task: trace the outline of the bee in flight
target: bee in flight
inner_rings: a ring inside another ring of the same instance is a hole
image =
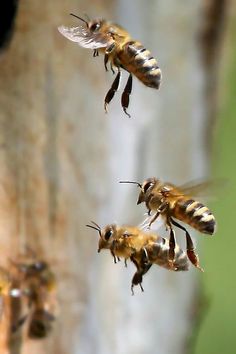
[[[170,260],[173,260],[175,255],[175,245],[176,243],[173,225],[185,231],[186,239],[186,246],[188,258],[196,267],[202,270],[199,264],[199,258],[195,251],[194,245],[190,235],[186,228],[182,225],[178,223],[175,219],[179,220],[191,226],[198,231],[205,234],[214,235],[216,228],[216,221],[214,216],[207,206],[193,199],[192,195],[196,194],[210,185],[207,182],[193,185],[189,185],[178,187],[170,183],[165,183],[154,177],[145,180],[142,184],[137,182],[127,181],[120,181],[120,183],[132,183],[137,185],[141,190],[139,194],[137,204],[145,203],[148,210],[148,215],[151,215],[151,210],[156,213],[150,218],[149,227],[160,215],[164,218],[166,225],[170,230],[170,251]]]
[[[129,99],[132,89],[132,75],[136,76],[144,85],[152,88],[159,89],[161,81],[161,71],[157,63],[157,61],[151,54],[139,41],[133,40],[128,32],[120,26],[102,19],[97,19],[88,21],[71,13],[71,15],[77,18],[81,21],[81,26],[69,28],[64,26],[58,27],[59,32],[64,36],[70,40],[77,43],[82,47],[88,48],[94,51],[93,55],[98,57],[99,53],[104,54],[104,60],[105,70],[108,71],[107,65],[110,61],[110,67],[113,74],[115,73],[114,68],[117,68],[117,74],[113,83],[105,98],[104,105],[105,110],[107,113],[107,107],[118,89],[121,77],[121,68],[129,72],[129,77],[121,97],[121,104],[125,113],[130,117],[130,115],[126,112],[129,105]]]
[[[56,283],[55,276],[51,269],[50,264],[37,258],[34,252],[28,248],[31,255],[23,260],[25,261],[20,262],[10,261],[13,268],[11,273],[12,283],[11,289],[9,293],[12,299],[13,308],[12,309],[13,315],[12,333],[14,333],[28,320],[28,337],[34,339],[39,339],[47,337],[52,329],[52,323],[55,319],[53,312],[55,305],[55,295]],[[21,311],[14,311],[14,307],[19,309],[26,306],[28,310],[27,314],[21,316]]]
[[[102,230],[99,225],[92,221],[92,225],[85,225],[98,231],[100,237],[99,238],[98,253],[103,249],[109,249],[112,255],[115,263],[121,258],[125,258],[125,265],[128,258],[133,262],[137,269],[132,279],[131,291],[133,295],[133,287],[139,284],[143,292],[142,281],[143,275],[148,271],[153,264],[156,264],[169,270],[180,271],[184,271],[188,270],[189,264],[187,254],[175,243],[175,252],[173,262],[169,263],[169,250],[170,246],[168,240],[152,233],[147,233],[141,230],[137,227],[129,226],[118,226],[114,224],[107,225]]]

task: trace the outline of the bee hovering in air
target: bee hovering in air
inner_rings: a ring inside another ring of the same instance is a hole
[[[125,113],[130,117],[130,115],[126,112],[129,105],[129,99],[132,89],[132,75],[136,76],[144,85],[152,88],[159,89],[161,81],[161,71],[157,63],[157,61],[151,54],[139,41],[133,40],[128,32],[120,26],[102,19],[97,19],[88,21],[71,13],[71,15],[77,18],[81,21],[81,26],[69,28],[62,26],[58,27],[59,32],[64,36],[70,40],[77,43],[82,47],[88,48],[94,51],[93,55],[98,57],[99,53],[104,54],[104,60],[105,70],[108,71],[107,65],[110,61],[110,67],[113,74],[115,73],[114,68],[117,69],[117,75],[112,85],[105,98],[104,105],[105,110],[107,113],[107,107],[118,89],[121,77],[121,68],[129,72],[128,80],[121,97],[121,104]]]
[[[145,180],[142,184],[137,182],[127,181],[120,181],[120,183],[132,183],[137,185],[141,190],[139,194],[137,204],[144,202],[148,210],[149,216],[153,210],[156,213],[150,218],[149,227],[160,215],[164,218],[166,225],[170,230],[170,260],[174,260],[175,250],[175,234],[172,226],[174,225],[184,231],[186,236],[186,245],[188,258],[196,267],[202,270],[199,264],[199,258],[195,251],[194,245],[190,235],[186,228],[178,223],[175,219],[179,220],[191,226],[198,231],[205,234],[214,235],[216,228],[216,220],[209,208],[203,204],[193,199],[192,195],[199,193],[202,190],[209,186],[208,182],[193,185],[189,185],[178,187],[170,183],[163,183],[158,179],[154,177]]]
[[[99,240],[98,253],[103,249],[110,250],[115,262],[121,258],[125,258],[125,265],[128,258],[133,262],[137,269],[132,279],[131,290],[133,294],[133,287],[139,284],[143,292],[142,281],[143,275],[148,271],[153,264],[156,264],[169,270],[180,271],[184,271],[188,270],[189,265],[186,253],[176,244],[175,247],[175,252],[173,262],[169,263],[169,252],[170,246],[168,240],[152,233],[146,233],[137,227],[125,226],[118,226],[114,224],[107,225],[102,230],[96,223],[92,222],[92,225],[85,225],[98,231],[100,237]]]
[[[10,296],[16,300],[21,301],[22,307],[27,306],[27,314],[23,315],[13,316],[12,333],[16,332],[27,320],[28,322],[28,337],[34,339],[40,339],[48,336],[52,328],[52,323],[55,319],[53,313],[56,304],[55,295],[56,283],[55,276],[51,269],[49,264],[43,260],[37,259],[35,253],[31,250],[30,250],[32,257],[21,262],[10,261],[13,267],[12,278],[14,279],[12,287],[10,291]]]

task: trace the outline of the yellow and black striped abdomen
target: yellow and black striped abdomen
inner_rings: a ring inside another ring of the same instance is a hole
[[[203,233],[212,235],[215,231],[216,227],[216,223],[215,218],[211,211],[206,206],[199,202],[192,199],[182,197],[176,203],[174,208],[172,211],[172,215],[177,219],[184,222],[199,231]]]
[[[139,42],[134,41],[130,41],[125,44],[120,52],[119,51],[118,57],[120,61],[123,68],[129,72],[133,74],[144,84],[149,87],[159,89],[161,81],[161,71],[159,67],[155,58],[151,56],[151,53]]]

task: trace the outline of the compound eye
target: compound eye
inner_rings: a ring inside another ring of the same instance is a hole
[[[112,235],[113,233],[113,231],[112,230],[108,230],[105,234],[104,237],[106,241],[108,241]]]
[[[90,28],[91,31],[93,32],[97,31],[100,27],[100,23],[98,21],[97,23],[93,23]]]
[[[147,182],[149,183],[146,183],[143,189],[143,190],[145,194],[150,187],[151,185],[152,187],[152,182]]]
[[[34,268],[39,271],[41,271],[45,269],[46,268],[46,264],[43,262],[39,262],[41,261],[37,262],[34,264]]]

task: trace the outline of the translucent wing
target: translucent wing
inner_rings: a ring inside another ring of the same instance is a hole
[[[173,192],[169,191],[171,196],[175,196],[188,195],[194,197],[200,197],[210,199],[215,196],[219,195],[221,191],[226,189],[227,184],[227,180],[222,178],[218,178],[220,179],[209,180],[203,179],[195,180],[179,186],[176,186],[176,188]]]
[[[83,26],[73,27],[69,28],[64,26],[61,26],[57,28],[61,34],[68,39],[79,44],[82,47],[91,49],[95,49],[104,48],[112,44],[114,41],[110,34],[97,31],[98,32],[93,32],[88,28]]]

